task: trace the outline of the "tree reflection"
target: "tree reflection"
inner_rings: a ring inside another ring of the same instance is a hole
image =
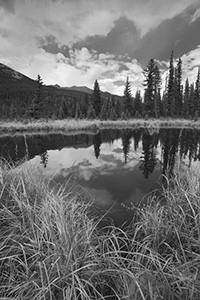
[[[139,143],[141,139],[142,131],[142,129],[137,129],[133,131],[134,144],[134,148],[136,152],[137,151]]]
[[[182,132],[180,139],[180,158],[184,158],[188,157],[189,159],[189,165],[191,165],[192,160],[197,161],[195,160],[200,160],[200,151],[199,146],[200,138],[200,134],[199,130],[196,129],[190,130],[183,129]]]
[[[166,174],[167,171],[171,177],[172,176],[177,154],[178,154],[179,143],[181,130],[179,129],[161,129],[160,133],[161,135],[160,139],[162,144],[162,151],[161,149],[162,155],[162,166],[163,164],[162,171],[163,175],[167,175]]]
[[[41,158],[40,162],[43,166],[45,169],[47,167],[48,161],[48,154],[47,150],[45,151],[41,154],[40,153],[40,158]]]
[[[122,142],[124,157],[125,161],[125,165],[127,163],[128,157],[130,151],[131,137],[132,137],[131,132],[127,130],[123,130],[122,137]]]
[[[94,135],[93,140],[94,149],[95,157],[98,158],[100,154],[100,147],[102,142],[101,137],[100,131],[98,134]]]
[[[141,162],[142,162],[140,166],[139,165],[139,170],[141,170],[144,177],[145,178],[147,179],[152,172],[153,172],[155,167],[157,163],[155,148],[157,144],[158,138],[156,133],[152,135],[151,135],[146,131],[145,131],[142,137],[143,153],[142,151]]]

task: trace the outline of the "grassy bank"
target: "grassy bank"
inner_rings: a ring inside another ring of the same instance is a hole
[[[85,193],[81,195],[75,190],[58,187],[51,188],[48,180],[42,178],[36,169],[12,169],[4,168],[0,177],[1,194],[0,205],[0,297],[6,297],[6,299],[64,300],[115,299],[141,300],[170,299],[200,299],[200,198],[199,179],[192,175],[185,172],[183,176],[176,177],[165,190],[166,205],[164,206],[154,201],[148,206],[137,213],[137,217],[126,232],[118,228],[110,227],[103,231],[98,229],[98,218],[90,216],[88,213],[91,205]]]
[[[137,128],[144,127],[157,129],[162,128],[195,128],[200,129],[200,121],[196,122],[192,120],[174,119],[151,119],[147,120],[139,119],[123,120],[111,121],[89,120],[84,120],[66,119],[64,120],[51,120],[47,121],[43,120],[33,121],[34,120],[14,121],[5,121],[0,122],[0,133],[14,133],[18,132],[22,133],[33,132],[78,132],[88,131],[91,132],[96,132],[101,129],[114,128],[118,129],[129,128]]]

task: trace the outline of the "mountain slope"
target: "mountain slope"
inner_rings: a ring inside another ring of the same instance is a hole
[[[5,88],[10,90],[10,92],[18,91],[22,92],[22,93],[27,90],[31,92],[35,91],[37,84],[36,80],[34,80],[11,68],[1,63],[0,64],[0,86],[1,88]],[[75,97],[76,98],[81,98],[85,97],[85,93],[91,96],[93,90],[85,86],[60,87],[60,86],[56,84],[54,85],[44,85],[43,88],[46,94],[54,92],[56,95],[60,95],[60,94],[68,96],[71,98]],[[108,98],[112,96],[113,95],[107,92],[101,92],[103,98]],[[122,96],[115,95],[119,100]]]
[[[1,63],[0,64],[0,86],[5,86],[14,89],[20,86],[20,88],[35,88],[37,83],[36,82],[35,80],[31,79],[30,78],[15,70]]]

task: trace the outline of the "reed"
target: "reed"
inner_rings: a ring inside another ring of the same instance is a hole
[[[52,120],[38,120],[26,119],[19,121],[11,121],[7,120],[0,122],[0,134],[25,133],[32,133],[65,132],[71,133],[84,132],[88,131],[94,133],[98,132],[101,129],[118,129],[131,128],[131,129],[144,127],[147,128],[159,129],[160,128],[195,128],[200,129],[200,122],[198,121],[178,119],[151,119],[147,120],[141,119],[119,120],[114,121],[110,120],[103,121],[99,120],[74,119]]]
[[[65,187],[53,184],[46,178],[42,177],[37,168],[21,166],[13,168],[3,163],[1,167],[0,187],[0,299],[70,300],[103,299],[153,300],[158,299],[180,300],[200,299],[200,200],[199,177],[192,173],[184,172],[167,181],[168,185],[163,191],[164,203],[154,198],[149,200],[149,204],[137,212],[130,226],[125,230],[111,226],[102,229],[98,228],[99,217],[91,213],[92,200],[88,194],[77,189],[72,189],[68,183]]]

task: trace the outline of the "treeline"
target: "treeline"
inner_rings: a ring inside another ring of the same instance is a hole
[[[144,96],[139,89],[133,97],[130,82],[128,76],[125,85],[123,98],[115,95],[106,96],[101,93],[99,83],[95,79],[93,93],[89,94],[81,92],[71,92],[61,88],[49,87],[43,85],[40,75],[31,87],[23,90],[23,85],[12,91],[12,86],[0,86],[0,103],[1,107],[0,114],[0,118],[7,118],[11,119],[22,118],[31,118],[38,119],[42,118],[61,119],[67,118],[92,119],[111,120],[135,118],[155,118],[166,117],[175,118],[198,119],[200,112],[200,68],[198,70],[196,82],[190,84],[188,77],[184,83],[182,81],[182,62],[180,57],[176,64],[172,50],[169,65],[168,74],[165,84],[165,88],[161,96],[161,85],[162,83],[160,70],[155,60],[151,59],[143,71],[144,79]]]

